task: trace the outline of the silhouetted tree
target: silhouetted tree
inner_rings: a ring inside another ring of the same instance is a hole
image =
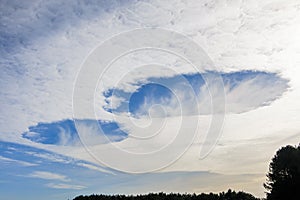
[[[283,147],[277,151],[275,156],[273,157],[269,167],[269,172],[267,175],[267,182],[263,185],[267,190],[267,200],[299,200],[300,198],[300,144],[298,147],[288,146]]]

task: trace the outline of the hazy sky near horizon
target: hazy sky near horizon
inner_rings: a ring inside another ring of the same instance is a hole
[[[259,197],[264,197],[263,184],[270,160],[278,148],[286,144],[297,145],[300,140],[300,2],[293,0],[244,1],[240,0],[160,1],[116,1],[94,0],[90,1],[0,0],[0,164],[0,195],[5,199],[68,199],[80,194],[102,193],[111,194],[121,193],[132,194],[155,192],[219,192],[229,188],[249,192]],[[185,53],[194,50],[181,48],[183,43],[170,41],[173,35],[162,40],[164,33],[173,32],[184,36],[201,48],[200,55],[205,67],[199,71],[183,58],[167,51],[147,48],[129,52],[114,60],[105,70],[96,56],[111,55],[127,46],[139,45],[129,42],[139,40],[135,36],[125,37],[118,43],[109,42],[112,37],[118,37],[131,31],[143,28],[161,30],[161,35],[152,35],[144,40],[181,50]],[[92,91],[92,96],[84,95],[72,97],[77,90]],[[84,73],[84,69],[92,68],[104,73]],[[204,157],[200,157],[201,150],[208,147],[210,151]],[[112,45],[115,49],[105,49],[103,43]],[[89,88],[94,76],[97,84]],[[83,85],[77,84],[83,76]],[[217,131],[210,136],[210,129]],[[83,105],[77,111],[75,105]],[[212,123],[214,119],[219,120],[217,124]],[[146,173],[125,173],[150,171]]]

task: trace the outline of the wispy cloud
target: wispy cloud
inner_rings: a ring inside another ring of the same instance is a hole
[[[62,156],[58,154],[54,153],[41,153],[29,151],[23,153],[26,153],[24,154],[30,155],[47,160],[54,162],[63,163],[68,164],[74,162],[74,159],[66,157],[67,156]]]
[[[20,160],[13,159],[5,157],[4,157],[0,155],[0,161],[8,162],[11,163],[15,163],[19,164],[23,166],[36,166],[40,164],[34,163],[32,163]]]
[[[115,173],[114,173],[110,170],[104,169],[103,167],[97,166],[93,164],[91,164],[79,162],[79,163],[76,164],[79,166],[84,167],[92,170],[96,170],[97,171],[106,173],[115,175]]]
[[[46,185],[47,187],[57,189],[68,189],[77,190],[81,190],[86,188],[86,186],[80,185],[65,184],[59,183],[50,183]]]
[[[71,180],[69,179],[64,175],[59,174],[51,172],[43,171],[36,171],[28,175],[28,177],[43,179],[50,180],[56,180],[65,182],[69,182]]]

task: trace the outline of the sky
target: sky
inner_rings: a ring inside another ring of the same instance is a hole
[[[98,193],[111,194],[136,194],[152,192],[178,192],[183,193],[220,192],[229,188],[249,192],[258,197],[265,197],[263,185],[271,158],[282,145],[299,145],[300,137],[300,2],[296,0],[243,1],[239,0],[144,1],[140,0],[115,1],[95,0],[89,1],[57,0],[53,1],[37,0],[28,1],[12,0],[0,0],[0,186],[0,199],[71,199],[78,195]]]

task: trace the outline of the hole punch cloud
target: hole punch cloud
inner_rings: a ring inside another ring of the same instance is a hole
[[[281,97],[284,92],[288,89],[288,80],[282,78],[279,74],[260,71],[249,71],[241,71],[225,73],[220,73],[224,83],[224,88],[216,87],[213,91],[209,91],[201,74],[186,74],[162,78],[151,78],[140,84],[139,88],[131,93],[126,92],[117,88],[105,92],[106,104],[104,107],[107,111],[116,113],[129,112],[132,116],[139,117],[148,115],[150,109],[153,115],[159,117],[168,116],[179,116],[184,109],[184,115],[206,115],[211,113],[211,101],[210,96],[211,92],[215,92],[217,97],[221,90],[225,90],[226,108],[226,113],[241,113],[250,111],[264,106],[268,106],[277,99]],[[197,113],[191,102],[195,97],[199,106],[199,113]],[[188,86],[193,87],[194,94],[184,88]],[[174,94],[174,90],[180,97],[181,102],[178,101],[178,97]],[[172,86],[167,89],[163,84]],[[211,71],[205,73],[219,73]],[[183,76],[186,81],[181,82]]]
[[[65,146],[78,146],[81,144],[78,132],[79,130],[83,135],[87,135],[91,139],[93,135],[99,139],[98,141],[90,141],[97,144],[104,144],[108,142],[118,142],[126,138],[127,134],[119,128],[117,124],[113,122],[106,122],[95,120],[76,120],[76,126],[73,120],[68,119],[61,121],[46,123],[39,123],[35,126],[29,126],[28,131],[22,134],[23,138],[25,138],[37,143],[48,144],[52,145]]]

